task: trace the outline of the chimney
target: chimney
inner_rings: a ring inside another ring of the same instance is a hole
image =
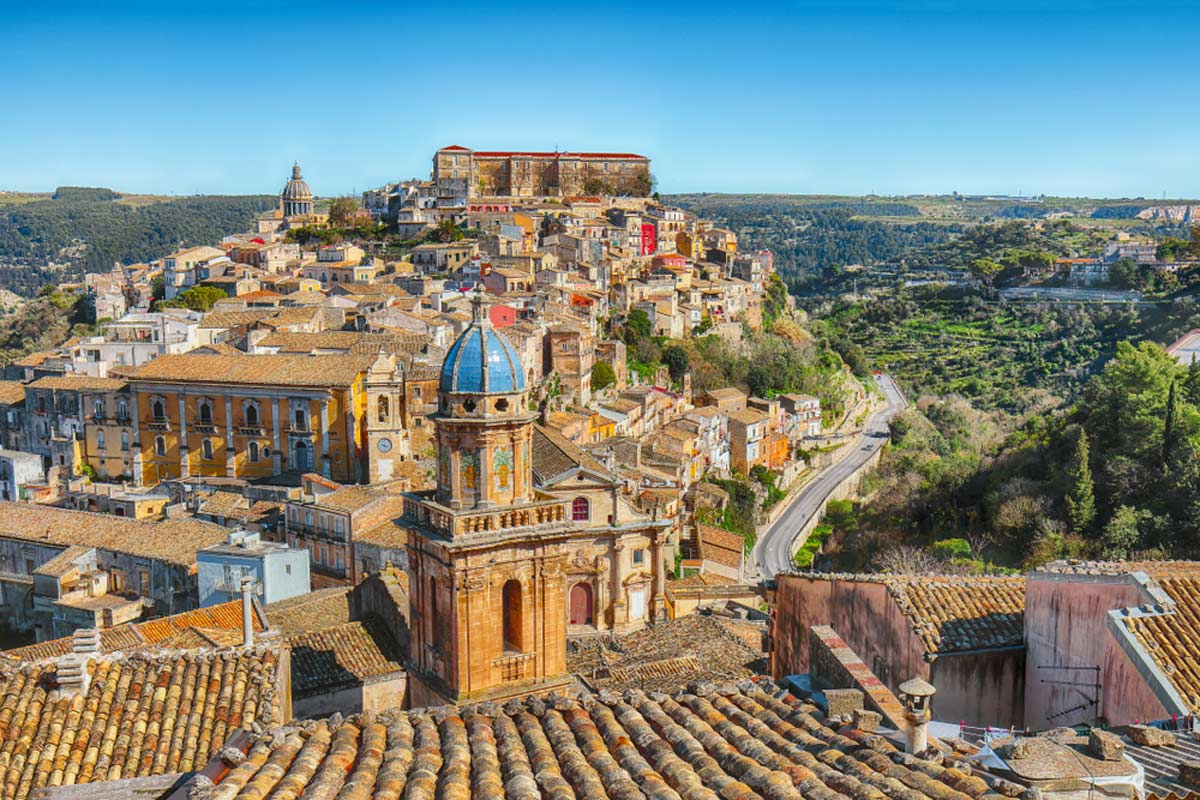
[[[250,576],[243,576],[241,580],[243,629],[243,646],[247,648],[252,647],[254,642],[252,586],[255,580]]]
[[[930,719],[930,703],[936,689],[918,676],[902,684],[899,688],[905,708],[905,719],[907,724],[906,745],[905,751],[909,754],[919,756],[928,749],[928,723]]]
[[[101,646],[99,631],[93,627],[75,630],[72,635],[72,652],[59,658],[57,664],[57,677],[60,690],[64,696],[69,697],[86,693],[90,682],[90,678],[87,667],[91,659],[99,654]]]

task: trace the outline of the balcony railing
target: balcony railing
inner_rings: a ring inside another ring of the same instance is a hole
[[[191,432],[203,434],[215,434],[220,431],[220,427],[210,422],[193,421],[189,426]]]
[[[264,435],[264,429],[260,426],[250,426],[244,425],[242,426],[237,426],[235,429],[236,434],[240,436],[255,437],[260,437]]]
[[[165,417],[153,417],[145,421],[145,425],[149,430],[156,431],[170,431],[171,427],[169,419]]]
[[[533,653],[506,653],[505,655],[492,660],[492,666],[499,668],[501,680],[505,682],[519,681],[525,679],[527,675],[528,666],[532,663]]]
[[[510,529],[562,522],[568,518],[565,500],[552,500],[508,510],[504,509],[488,510],[456,515],[444,511],[434,504],[415,501],[405,501],[404,516],[412,521],[447,533],[451,536],[501,531]]]

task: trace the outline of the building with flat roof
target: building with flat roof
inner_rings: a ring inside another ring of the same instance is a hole
[[[432,177],[437,189],[439,207],[466,206],[469,199],[480,197],[523,197],[584,195],[589,194],[648,196],[652,189],[649,158],[633,153],[597,152],[476,151],[457,145],[439,149],[434,155]]]
[[[230,532],[225,542],[208,546],[198,551],[196,555],[199,599],[202,607],[229,602],[241,596],[241,581],[249,576],[253,581],[252,590],[263,603],[271,603],[310,592],[309,555],[307,549],[293,548],[283,543],[263,541],[259,533],[240,530]]]

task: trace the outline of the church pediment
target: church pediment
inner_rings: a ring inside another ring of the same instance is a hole
[[[622,585],[628,587],[632,587],[649,584],[653,581],[653,577],[650,573],[643,570],[631,573],[622,581]]]
[[[558,488],[561,484],[570,483],[562,489],[610,489],[613,485],[613,476],[582,468],[575,468],[550,478],[538,486],[551,492]]]

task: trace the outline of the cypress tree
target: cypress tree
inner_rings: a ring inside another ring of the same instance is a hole
[[[1169,470],[1169,466],[1178,438],[1178,402],[1176,390],[1176,381],[1173,380],[1170,384],[1165,415],[1162,448],[1162,469],[1164,474]]]
[[[1095,516],[1094,487],[1089,461],[1090,457],[1087,433],[1081,429],[1078,436],[1075,449],[1068,467],[1069,488],[1065,500],[1071,529],[1074,533],[1081,534],[1091,525]]]

